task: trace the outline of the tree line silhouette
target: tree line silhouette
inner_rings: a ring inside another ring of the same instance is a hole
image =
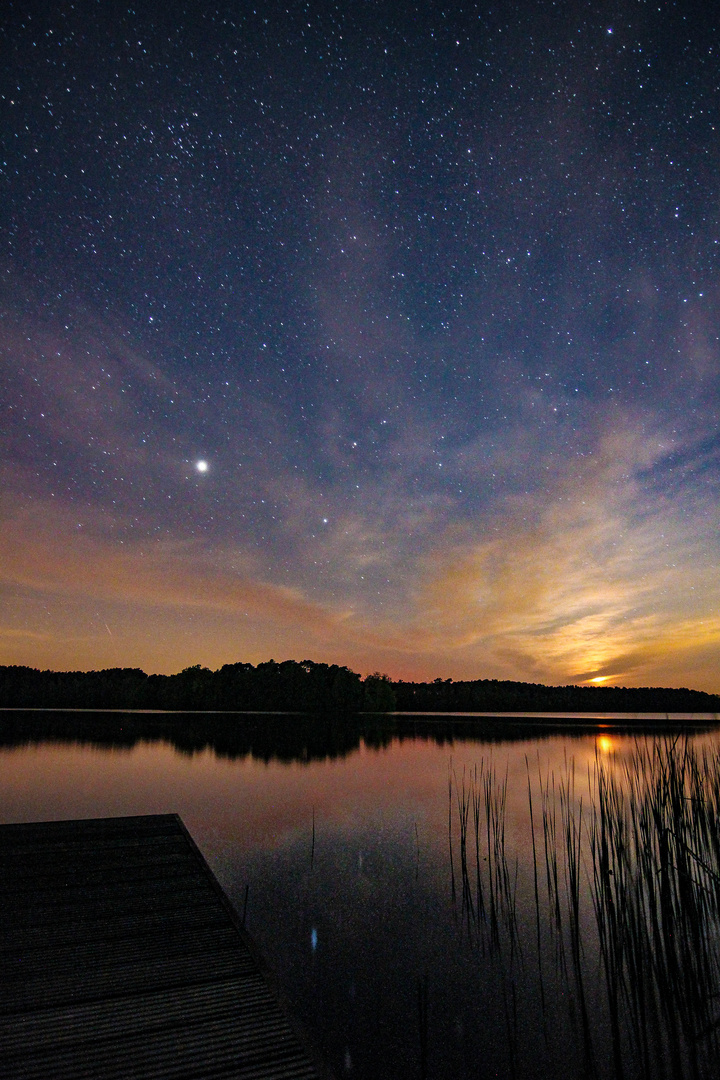
[[[0,666],[0,706],[7,708],[100,708],[218,712],[297,712],[312,713],[403,712],[407,713],[466,712],[497,713],[519,712],[618,713],[720,713],[720,696],[700,690],[652,687],[629,688],[623,687],[554,686],[497,679],[454,680],[437,678],[431,683],[397,682],[377,672],[363,679],[348,667],[305,660],[269,661],[255,665],[243,663],[225,664],[216,672],[197,664],[173,675],[148,675],[137,667],[112,667],[103,671],[81,672],[38,671],[32,667]]]
[[[720,695],[683,688],[637,688],[566,685],[558,686],[490,679],[459,681],[437,679],[432,682],[393,682],[397,710],[405,712],[484,712],[495,713],[514,712],[613,712],[632,713],[653,712],[720,713]]]
[[[510,712],[655,712],[720,713],[720,696],[690,689],[558,686],[488,679],[460,681],[435,679],[431,682],[394,681],[377,672],[364,678],[347,667],[307,661],[266,661],[255,666],[248,663],[227,664],[214,671],[196,664],[174,675],[148,675],[138,668],[117,668],[86,672],[43,671],[23,666],[0,666],[0,708],[114,709],[152,709],[177,711],[318,712],[482,712],[498,714]]]
[[[39,671],[30,667],[12,666],[0,667],[0,707],[23,708],[154,709],[181,711],[257,711],[348,712],[393,710],[395,703],[390,680],[378,672],[365,678],[343,666],[320,663],[271,660],[254,666],[248,663],[227,664],[215,672],[198,664],[173,675],[148,675],[138,668],[117,668],[86,672]]]

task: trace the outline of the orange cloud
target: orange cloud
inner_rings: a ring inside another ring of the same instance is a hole
[[[568,477],[543,499],[525,496],[476,541],[467,535],[448,550],[438,545],[427,565],[427,576],[418,596],[418,624],[424,628],[427,649],[451,652],[506,676],[551,681],[579,681],[607,674],[610,682],[668,682],[663,676],[671,659],[720,645],[720,620],[717,616],[720,586],[705,535],[689,527],[662,498],[638,514],[642,502],[635,474],[652,463],[653,449],[648,441],[624,433],[606,440],[594,462],[585,465],[582,477]],[[702,664],[701,682],[714,690],[720,685],[716,669]]]
[[[243,606],[257,613],[296,621],[337,623],[345,614],[331,614],[320,605],[307,601],[298,589],[270,584],[249,576],[243,564],[247,561],[241,552],[208,550],[199,542],[162,540],[133,544],[90,536],[61,512],[44,508],[19,513],[4,521],[0,543],[0,579],[38,590],[60,593],[67,592],[107,598],[120,598],[150,605],[184,606],[234,612]]]

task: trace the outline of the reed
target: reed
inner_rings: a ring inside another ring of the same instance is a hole
[[[468,870],[467,845],[468,825],[470,807],[473,800],[473,781],[471,776],[469,785],[466,790],[465,773],[463,769],[462,787],[459,786],[455,776],[457,809],[458,813],[462,891],[462,912],[467,918],[468,934],[471,935],[475,917],[475,906],[473,902],[472,890]]]
[[[460,779],[452,772],[449,786],[451,811],[450,832],[452,853],[452,819],[453,803],[458,825],[462,905],[462,912],[470,935],[478,945],[498,947],[504,939],[513,951],[519,943],[516,906],[518,859],[511,874],[505,847],[505,822],[508,780],[507,774],[499,781],[492,766],[483,763],[468,773],[464,769]],[[454,864],[451,857],[451,886],[454,899],[455,893]]]
[[[485,909],[485,890],[483,885],[481,867],[481,849],[480,842],[482,815],[482,799],[479,781],[484,768],[483,762],[479,779],[476,764],[474,772],[474,788],[472,792],[473,823],[474,827],[475,845],[476,889],[477,909],[479,917],[484,920],[486,916]]]
[[[586,834],[589,851],[589,884],[602,965],[613,1047],[613,1075],[667,1076],[680,1079],[717,1076],[720,980],[720,845],[716,831],[720,806],[720,754],[698,756],[688,739],[663,740],[637,746],[622,769],[597,757],[591,778],[592,810]],[[574,968],[578,966],[577,899],[579,892],[573,869],[582,837],[582,805],[570,813],[570,800],[566,798],[564,826],[568,853],[570,937]]]
[[[534,900],[533,941],[539,979],[539,1002],[549,1049],[551,1024],[545,1020],[565,1000],[577,1038],[580,1076],[680,1080],[710,1080],[718,1075],[720,1056],[720,750],[698,752],[689,739],[659,739],[637,743],[625,763],[597,755],[587,774],[589,796],[578,796],[574,762],[566,762],[562,775],[538,773],[534,781],[526,758],[532,873],[527,892]],[[492,765],[485,762],[460,778],[453,773],[450,784],[458,824],[464,920],[474,931],[476,944],[487,947],[506,964],[503,992],[509,1029],[517,1025],[517,1000],[513,964],[520,945],[517,910],[517,867],[506,849],[505,825],[508,777],[498,777]],[[543,966],[548,944],[555,957],[554,974]],[[600,1046],[601,1029],[609,1032],[611,1047]]]
[[[533,866],[533,889],[535,913],[536,947],[538,971],[538,981],[543,1022],[543,1034],[546,1047],[549,1043],[549,1035],[546,1020],[547,1006],[545,998],[545,983],[542,956],[542,937],[538,871],[538,859],[535,832],[535,823],[529,763],[526,755],[525,759],[526,765],[528,798],[530,819]]]
[[[479,954],[494,961],[494,973],[499,976],[510,1076],[516,1077],[519,1018],[515,965],[519,942],[516,906],[518,863],[516,858],[512,874],[506,853],[505,824],[507,802],[508,776],[498,778],[491,762],[483,762],[469,771],[463,770],[461,778],[452,772],[450,791],[454,791],[454,809],[458,823],[463,925],[467,927],[468,938]],[[454,895],[454,871],[451,865],[451,881]]]

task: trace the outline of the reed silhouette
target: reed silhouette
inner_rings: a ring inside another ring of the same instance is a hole
[[[537,1007],[541,1013],[548,1061],[551,1057],[551,1015],[557,1019],[559,1003],[566,1002],[566,1025],[559,1030],[574,1032],[578,1074],[586,1077],[703,1080],[717,1077],[720,1058],[720,750],[697,750],[687,738],[659,738],[637,743],[625,762],[597,755],[586,776],[589,795],[579,796],[574,762],[566,760],[563,775],[533,773],[527,762],[527,790],[533,877],[526,890],[533,906],[526,938],[522,938],[517,906],[517,860],[514,866],[506,848],[507,775],[498,779],[491,762],[450,778],[449,795],[457,828],[450,822],[451,857],[455,830],[459,857],[462,923],[474,948],[483,956],[489,951],[502,967],[511,1073],[515,1074],[518,962],[529,978],[531,954],[535,956],[533,983]]]

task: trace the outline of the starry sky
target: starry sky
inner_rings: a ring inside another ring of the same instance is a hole
[[[532,681],[684,686],[720,692],[720,393],[720,41],[712,4],[645,2],[390,3],[383,0],[301,3],[15,2],[6,0],[0,20],[0,473],[0,662],[66,669],[128,665],[168,673],[195,664],[310,658],[403,678],[512,678]]]

